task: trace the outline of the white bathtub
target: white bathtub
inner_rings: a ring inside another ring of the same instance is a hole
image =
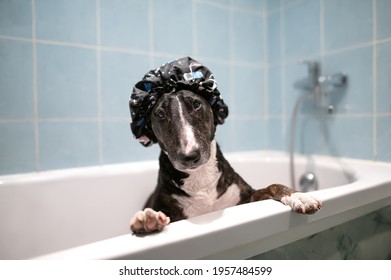
[[[128,222],[135,212],[141,209],[147,197],[155,187],[158,164],[154,161],[63,170],[0,177],[0,259],[181,259],[238,259],[247,258],[294,241],[376,210],[391,204],[391,164],[368,161],[315,156],[310,159],[303,157],[296,157],[296,177],[308,170],[313,171],[318,175],[319,189],[311,193],[324,201],[324,206],[318,213],[309,216],[293,213],[290,208],[272,200],[257,202],[230,208],[194,218],[173,223],[160,233],[142,237],[137,237],[129,233]],[[261,151],[237,153],[226,155],[234,167],[253,187],[263,187],[276,182],[289,185],[288,156],[279,152]]]

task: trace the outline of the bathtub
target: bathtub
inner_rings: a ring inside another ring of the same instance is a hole
[[[141,237],[134,236],[129,232],[128,221],[141,207],[156,185],[158,165],[157,161],[149,161],[4,176],[0,176],[0,259],[242,259],[251,257],[356,218],[391,204],[391,164],[378,162],[321,156],[296,156],[296,178],[306,171],[313,171],[318,177],[318,188],[310,192],[323,201],[324,207],[315,215],[302,215],[292,212],[289,207],[275,201],[269,200],[232,207],[190,219],[172,223],[163,232]],[[256,151],[227,154],[227,158],[242,177],[255,188],[260,188],[276,182],[289,185],[289,159],[286,153],[269,151]]]

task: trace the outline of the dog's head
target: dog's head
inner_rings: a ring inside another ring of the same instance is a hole
[[[148,146],[158,142],[178,170],[188,170],[195,169],[202,164],[209,158],[210,150],[210,144],[214,137],[215,127],[219,124],[223,124],[225,119],[228,115],[228,108],[222,99],[212,72],[202,64],[189,57],[184,57],[163,65],[159,68],[149,71],[133,88],[129,103],[132,120],[131,129],[135,137],[144,146]]]
[[[215,128],[213,113],[212,109],[208,102],[202,97],[187,90],[183,90],[173,94],[165,94],[159,99],[152,112],[151,117],[151,126],[161,148],[165,152],[176,169],[182,171],[191,171],[206,163],[210,157],[211,143],[214,138]]]

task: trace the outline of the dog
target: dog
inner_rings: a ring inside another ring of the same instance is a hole
[[[265,188],[256,190],[246,183],[242,177],[236,173],[224,156],[215,138],[216,126],[223,123],[224,118],[228,116],[228,108],[224,103],[217,89],[213,75],[206,67],[191,58],[188,57],[176,60],[146,74],[143,80],[135,86],[130,102],[132,117],[132,130],[138,140],[145,146],[155,143],[159,144],[160,148],[158,181],[156,188],[147,201],[143,210],[139,211],[130,221],[130,230],[136,234],[144,234],[163,230],[169,223],[197,216],[241,204],[268,199],[273,199],[291,207],[295,212],[310,214],[314,213],[322,207],[322,202],[305,193],[296,192],[289,187],[279,184],[273,184]]]

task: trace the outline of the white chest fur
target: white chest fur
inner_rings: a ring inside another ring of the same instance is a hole
[[[185,191],[190,197],[178,196],[173,196],[183,208],[184,214],[189,218],[236,205],[240,199],[240,192],[237,185],[233,185],[229,186],[226,192],[222,196],[218,197],[218,193],[216,188],[221,174],[218,170],[216,162],[216,158],[215,143],[212,143],[212,147],[211,156],[208,162],[195,171],[191,172],[188,178],[184,179],[184,183],[181,189]]]

